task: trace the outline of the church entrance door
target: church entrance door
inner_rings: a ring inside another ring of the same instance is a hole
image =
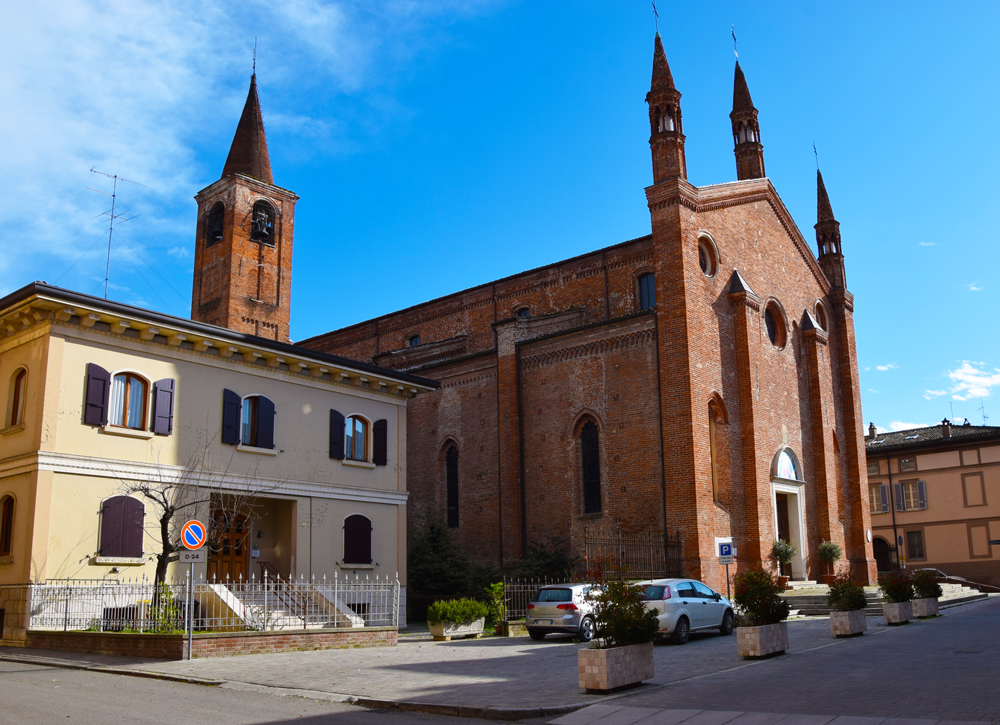
[[[775,499],[777,526],[777,538],[782,541],[789,542],[791,541],[788,500],[788,494],[782,493],[775,493]],[[782,563],[780,566],[780,574],[783,576],[791,576],[791,563]]]

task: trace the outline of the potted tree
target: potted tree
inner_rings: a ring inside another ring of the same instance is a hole
[[[592,603],[596,634],[589,647],[578,650],[579,685],[589,693],[605,693],[636,685],[654,676],[653,653],[653,640],[658,630],[656,614],[645,606],[642,589],[622,580],[597,581],[587,595],[588,601]]]
[[[836,637],[849,637],[862,634],[867,630],[865,611],[867,600],[862,586],[854,582],[849,572],[845,572],[841,575],[833,578],[828,597],[828,605],[835,610],[830,617],[832,634]]]
[[[786,588],[789,577],[783,574],[784,567],[789,564],[797,554],[797,548],[789,542],[781,540],[775,540],[772,546],[772,557],[778,562],[778,581],[783,591]]]
[[[738,654],[746,659],[760,658],[787,651],[788,645],[787,618],[789,614],[789,606],[780,596],[783,587],[777,579],[761,568],[738,573],[734,578],[734,594],[733,601],[739,611],[737,636]]]
[[[472,599],[464,598],[456,600],[435,601],[427,610],[427,614],[429,630],[435,640],[449,641],[453,638],[478,637],[482,635],[487,613],[487,605]]]
[[[925,569],[915,571],[910,578],[914,591],[914,598],[912,602],[914,617],[923,618],[938,616],[939,611],[938,599],[943,592],[934,575],[931,571]]]
[[[904,571],[893,571],[879,576],[878,582],[885,599],[883,606],[883,613],[886,624],[893,625],[907,624],[913,615],[912,600],[914,595],[914,591],[909,574]]]
[[[832,585],[836,578],[834,571],[834,565],[842,557],[842,548],[837,544],[831,541],[822,541],[818,548],[818,553],[820,558],[827,566],[827,573],[821,574],[822,583],[828,585]]]

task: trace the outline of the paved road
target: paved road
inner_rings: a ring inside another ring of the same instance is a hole
[[[229,725],[294,723],[349,725],[453,725],[460,720],[417,713],[371,710],[356,706],[296,697],[289,697],[93,672],[6,662],[0,662],[0,724],[5,725],[47,725],[53,723],[69,723],[101,725],[160,723],[188,723]]]

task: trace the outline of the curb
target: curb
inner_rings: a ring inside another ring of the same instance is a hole
[[[0,655],[0,661],[77,670],[83,670],[150,679],[155,679],[207,686],[220,686],[226,682],[222,680],[213,680],[189,676],[138,670],[100,665],[80,664],[59,660],[53,660],[28,656],[7,655]]]

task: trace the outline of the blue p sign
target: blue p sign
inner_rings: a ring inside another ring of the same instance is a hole
[[[719,557],[728,557],[732,556],[732,543],[719,543]]]

